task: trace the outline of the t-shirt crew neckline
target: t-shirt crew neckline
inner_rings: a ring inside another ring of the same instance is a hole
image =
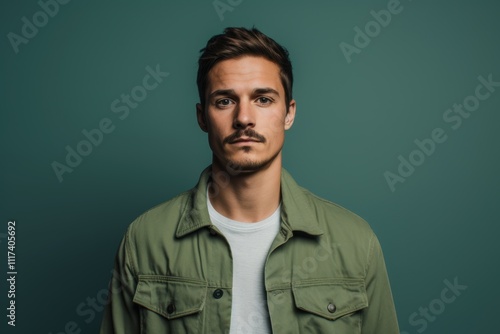
[[[279,219],[281,204],[281,202],[275,211],[269,216],[260,221],[256,222],[243,222],[231,219],[221,214],[215,210],[211,203],[207,189],[207,204],[208,208],[211,218],[215,220],[220,224],[226,228],[231,230],[235,230],[241,232],[250,232],[259,231],[268,227],[274,223],[278,217],[278,221]]]

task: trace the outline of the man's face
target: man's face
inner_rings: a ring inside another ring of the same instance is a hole
[[[209,71],[206,95],[206,106],[197,105],[197,112],[198,122],[202,130],[208,133],[209,144],[213,152],[213,163],[218,164],[220,168],[225,168],[229,165],[233,168],[243,172],[255,171],[275,163],[281,163],[281,150],[284,143],[284,132],[292,126],[295,114],[295,100],[290,101],[287,112],[284,88],[280,80],[279,67],[274,63],[262,57],[244,56],[240,58],[225,60],[218,63]]]

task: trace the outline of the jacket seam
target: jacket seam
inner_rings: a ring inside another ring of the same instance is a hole
[[[369,247],[366,261],[365,272],[364,274],[366,279],[368,275],[368,271],[374,256],[374,252],[375,242],[374,243],[375,236],[376,235],[372,234],[369,241]]]
[[[143,212],[139,215],[136,218],[129,227],[129,231],[132,225],[135,225],[135,222],[139,219],[143,218],[149,213],[163,206],[168,205],[172,202],[180,198],[184,202],[184,207],[182,208],[185,208],[188,204],[185,197],[190,194],[194,191],[195,191],[195,187],[191,189],[187,190],[173,197],[167,199],[155,205],[147,210]]]
[[[188,198],[185,197],[181,199],[184,203],[181,204],[182,206],[180,210],[179,209],[180,214],[179,218],[177,222],[176,230],[175,234],[179,233],[181,237],[190,232],[195,230],[197,229],[191,229],[193,228],[192,224],[191,226],[185,226],[185,224],[181,224],[183,220],[184,222],[185,217],[191,215],[193,211],[197,211],[197,209],[194,204],[190,205],[189,200],[190,200],[189,196]],[[178,196],[174,197],[174,199],[181,196],[181,195],[185,195],[191,196],[193,193],[195,189],[191,189]]]
[[[315,194],[304,188],[301,188],[305,193],[315,198],[316,199],[328,204],[332,205],[340,209],[344,210],[350,214],[354,215],[354,216],[363,221],[366,222],[362,217],[348,209],[338,204],[318,196],[318,195]]]
[[[138,273],[137,272],[136,267],[133,262],[132,252],[130,244],[130,231],[131,227],[129,227],[129,228],[126,235],[125,248],[126,258],[126,262],[129,262],[129,264],[131,268],[131,270],[135,277],[138,277]]]

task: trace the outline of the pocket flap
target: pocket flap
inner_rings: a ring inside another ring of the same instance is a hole
[[[349,279],[335,279],[333,280],[312,280],[293,283],[292,288],[296,307],[304,311],[315,314],[330,320],[334,320],[345,315],[364,308],[368,306],[366,291],[363,280]]]
[[[163,316],[168,319],[172,319],[199,312],[203,309],[205,302],[207,290],[207,283],[202,281],[181,277],[150,275],[139,275],[139,281],[134,295],[133,302]]]

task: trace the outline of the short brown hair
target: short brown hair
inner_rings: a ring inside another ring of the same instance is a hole
[[[209,71],[219,62],[224,60],[236,58],[246,55],[261,56],[276,64],[280,69],[280,76],[282,84],[284,88],[287,111],[289,103],[292,99],[293,78],[292,67],[288,52],[285,48],[263,33],[254,27],[252,29],[229,27],[224,30],[223,34],[216,35],[210,38],[205,48],[200,50],[201,54],[198,63],[197,83],[200,101],[201,105],[205,105],[205,98],[208,76]]]

